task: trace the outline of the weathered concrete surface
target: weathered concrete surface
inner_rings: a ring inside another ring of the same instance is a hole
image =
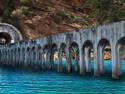
[[[11,25],[6,23],[0,23],[0,44],[5,44],[17,42],[22,40],[22,38],[23,40],[22,35],[18,29]]]
[[[76,60],[76,70],[79,69],[80,74],[83,75],[84,75],[86,71],[88,72],[92,71],[90,70],[89,59],[89,53],[84,50],[86,49],[86,47],[94,50],[94,74],[95,76],[99,76],[100,74],[104,74],[104,49],[107,44],[111,46],[112,56],[112,78],[114,79],[118,79],[121,74],[120,58],[117,58],[120,56],[118,56],[120,49],[120,48],[125,42],[125,22],[119,22],[115,23],[112,23],[84,29],[81,29],[77,31],[68,32],[55,35],[52,35],[35,39],[17,42],[16,43],[7,45],[0,48],[0,60],[1,64],[8,64],[8,63],[12,65],[20,64],[20,63],[24,65],[30,65],[34,66],[34,58],[36,62],[39,57],[35,58],[36,56],[33,52],[38,50],[38,52],[41,51],[41,55],[37,55],[42,57],[41,64],[40,68],[53,69],[59,70],[58,71],[58,72],[62,72],[62,49],[65,48],[67,64],[66,63],[66,68],[67,72],[72,72],[72,70],[71,53],[72,43],[76,43],[74,44],[78,45],[78,49],[77,49],[79,53],[78,54],[80,63],[78,67],[77,62],[77,57]],[[58,67],[57,69],[53,67],[53,58],[52,56],[54,52],[53,51],[53,47],[54,49],[55,47],[59,54]],[[20,55],[16,57],[16,53],[15,55],[16,52],[20,54]],[[8,57],[11,62],[8,62]],[[85,58],[85,54],[87,57],[88,58]],[[62,48],[62,45],[66,45],[64,46]],[[85,61],[85,60],[87,60],[86,64]],[[37,49],[40,48],[40,50]],[[118,46],[121,45],[120,47]],[[25,64],[24,62],[25,60]]]

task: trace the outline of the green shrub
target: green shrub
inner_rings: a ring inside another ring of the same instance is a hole
[[[25,3],[24,4],[29,2],[29,0],[20,0],[21,3]]]
[[[25,6],[21,6],[20,8],[13,11],[12,13],[12,17],[16,17],[14,16],[21,17],[25,17],[25,13],[26,15],[28,12],[28,10],[29,8]]]
[[[125,8],[122,6],[116,3],[121,2],[123,2],[121,3],[125,2],[125,0],[119,0],[114,2],[114,0],[86,0],[86,3],[84,4],[89,4],[90,6],[91,11],[90,16],[91,17],[96,18],[96,20],[97,20],[99,24],[103,24],[111,22],[115,22],[120,21],[125,19]]]

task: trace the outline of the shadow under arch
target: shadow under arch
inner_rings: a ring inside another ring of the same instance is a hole
[[[12,38],[11,37],[9,33],[5,32],[0,32],[0,45],[4,45],[10,43],[11,43]]]
[[[98,58],[99,60],[98,61],[100,74],[104,74],[105,72],[111,74],[112,72],[112,65],[111,60],[112,62],[111,55],[111,48],[110,41],[108,39],[102,38],[98,43],[97,48]]]
[[[72,68],[73,66],[72,71],[79,72],[79,57],[80,59],[79,54],[79,47],[77,43],[76,42],[72,42],[70,46],[71,53],[72,61]]]
[[[90,73],[90,71],[93,75],[94,71],[94,61],[93,63],[94,55],[93,44],[90,40],[86,40],[83,45],[83,54],[84,58],[83,56],[85,64],[86,72]]]

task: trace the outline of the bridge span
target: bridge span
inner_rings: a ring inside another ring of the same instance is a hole
[[[3,64],[8,65],[37,66],[42,68],[40,69],[44,69],[44,68],[52,70],[56,70],[60,72],[64,71],[62,67],[62,59],[63,53],[65,50],[66,56],[66,71],[70,73],[73,69],[72,62],[72,50],[75,54],[74,56],[75,60],[75,68],[74,66],[75,71],[81,74],[81,75],[85,75],[86,72],[91,72],[90,57],[90,50],[93,49],[94,55],[94,76],[100,76],[100,75],[105,73],[104,62],[104,50],[106,46],[106,45],[110,45],[111,49],[112,67],[112,78],[114,79],[118,79],[121,74],[122,76],[121,65],[121,54],[120,52],[122,47],[125,43],[125,23],[123,20],[122,22],[112,23],[84,29],[77,30],[70,32],[61,33],[59,34],[42,37],[36,39],[28,40],[21,41],[10,44],[5,45],[0,47],[0,63]],[[54,66],[54,53],[58,51],[58,65],[56,69]]]

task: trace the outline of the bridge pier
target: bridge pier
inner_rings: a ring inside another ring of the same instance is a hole
[[[10,50],[8,50],[8,60],[7,65],[10,65],[10,58],[11,54],[10,56]]]
[[[100,66],[99,65],[100,70],[100,74],[104,74],[105,73],[104,62],[104,53],[105,45],[103,45],[98,48],[99,53],[98,51],[98,56],[99,62],[97,62],[101,64],[99,64]]]
[[[50,69],[50,53],[51,52],[47,51],[46,60],[46,69]]]
[[[19,58],[18,56],[18,52],[16,47],[15,52],[15,57],[16,55],[15,60],[15,64],[18,65],[18,62],[17,62]]]
[[[35,67],[38,68],[39,64],[39,51],[36,47],[35,49]]]
[[[86,68],[86,72],[91,72],[91,62],[90,51],[90,47],[85,47],[85,56]]]
[[[95,48],[94,51],[94,76],[98,77],[99,76],[100,76],[99,64],[98,51],[97,50],[99,49]]]
[[[76,54],[75,52],[75,72],[78,72],[79,70],[79,64],[78,63],[79,59],[79,55],[78,50],[75,50]]]
[[[44,52],[42,48],[41,51],[41,57],[42,55],[41,62],[41,66],[43,70],[45,67],[45,63]]]
[[[121,64],[121,52],[120,54],[121,50],[121,46],[123,46],[119,44],[116,50],[117,50],[117,56],[118,60],[117,58],[118,64],[118,76],[121,76],[122,75]]]
[[[118,72],[118,64],[117,60],[118,60],[117,54],[118,54],[114,45],[112,48],[111,46],[112,52],[112,79],[119,79]]]
[[[84,57],[83,48],[81,46],[79,51],[80,57],[80,73],[81,75],[85,75],[85,66]]]
[[[63,71],[62,66],[62,49],[59,48],[58,51],[58,70],[56,71],[61,72]]]
[[[66,47],[66,62],[67,60],[66,69],[69,74],[72,70],[72,66],[71,57],[71,49],[68,47]]]
[[[50,70],[54,70],[54,52],[52,51],[50,55]]]
[[[33,68],[34,64],[34,49],[32,49],[31,52],[31,61],[30,66],[32,66]]]
[[[12,66],[16,65],[15,64],[15,60],[14,62],[15,59],[15,56],[14,49],[12,51]]]
[[[21,64],[19,65],[23,66],[24,66],[24,65],[26,62],[26,49],[24,48],[23,50],[23,54]]]
[[[24,65],[25,67],[29,65],[30,61],[30,48],[27,48],[25,52],[26,59]]]

